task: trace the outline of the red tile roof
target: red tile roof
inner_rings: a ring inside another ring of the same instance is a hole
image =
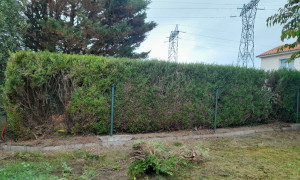
[[[274,54],[285,52],[293,51],[298,50],[300,50],[300,45],[299,43],[296,47],[289,49],[288,47],[278,51],[278,48],[282,47],[284,45],[280,46],[279,46],[266,52],[259,55],[258,57],[261,56],[269,55]]]

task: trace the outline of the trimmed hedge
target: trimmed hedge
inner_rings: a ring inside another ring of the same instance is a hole
[[[285,121],[293,120],[295,113],[294,88],[300,85],[300,72],[284,71],[269,73],[259,70],[236,67],[198,64],[180,64],[157,61],[147,61],[109,58],[93,56],[73,55],[60,54],[45,52],[36,53],[28,51],[22,51],[12,55],[8,62],[6,72],[6,81],[3,98],[5,102],[5,108],[10,120],[11,131],[14,136],[31,137],[35,135],[53,133],[53,123],[58,116],[70,133],[76,134],[81,133],[89,133],[104,134],[109,132],[111,88],[112,83],[117,85],[115,101],[115,131],[132,133],[165,131],[187,129],[198,127],[212,128],[214,116],[215,92],[216,87],[221,86],[217,126],[222,127],[235,126],[264,123],[272,119],[279,119]]]
[[[297,108],[297,90],[300,90],[300,72],[298,71],[280,70],[279,71],[269,72],[267,76],[268,76],[267,81],[267,85],[272,92],[273,93],[272,104],[273,108],[272,109],[273,111],[271,115],[270,113],[270,117],[273,118],[283,121],[288,122],[296,122],[297,118],[296,110]],[[299,119],[300,121],[300,116]]]

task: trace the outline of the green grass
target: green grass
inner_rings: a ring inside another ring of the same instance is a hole
[[[0,161],[0,180],[17,179],[26,179],[30,180],[35,179],[41,180],[45,179],[49,180],[56,179],[95,179],[99,178],[103,171],[119,171],[124,168],[124,162],[128,162],[129,156],[126,152],[122,152],[116,151],[108,152],[102,156],[96,155],[92,155],[86,151],[79,150],[79,151],[62,152],[53,154],[36,152],[34,153],[16,153],[13,155],[7,157]]]
[[[46,162],[20,162],[15,164],[14,164],[0,168],[0,176],[2,180],[11,179],[22,179],[26,180],[39,179],[60,179],[56,176],[54,176],[49,173],[54,170],[54,168],[50,163]]]
[[[174,179],[181,179],[185,178],[198,180],[201,179],[296,179],[300,179],[300,158],[299,154],[300,150],[300,131],[293,131],[289,132],[279,132],[254,135],[248,137],[218,139],[203,142],[201,146],[206,146],[210,148],[209,157],[207,161],[203,163],[197,168],[191,170]],[[194,140],[191,144],[196,144]]]
[[[300,131],[291,131],[289,132],[278,132],[252,135],[246,137],[203,140],[192,139],[187,141],[159,143],[155,142],[149,142],[160,150],[162,146],[169,151],[177,152],[184,149],[200,149],[203,153],[207,152],[207,157],[205,161],[199,164],[192,163],[189,168],[176,172],[176,176],[169,177],[166,179],[189,179],[193,180],[208,179],[295,179],[300,179]],[[91,153],[84,150],[54,153],[15,153],[0,160],[0,180],[13,179],[19,180],[34,179],[95,179],[128,179],[128,171],[132,161],[130,154],[131,146],[123,148],[114,148],[103,151],[99,149],[98,153]],[[148,177],[141,177],[155,180],[167,178],[162,176],[148,175]]]
[[[202,179],[299,179],[300,169],[300,164],[299,153],[295,152],[295,147],[250,147],[242,149],[229,147],[224,149],[215,151],[213,155],[213,159],[203,164],[197,169],[190,172],[190,179],[197,179],[197,177],[202,177]]]

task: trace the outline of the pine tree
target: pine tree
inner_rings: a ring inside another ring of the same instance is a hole
[[[145,40],[147,32],[151,31],[156,25],[154,22],[145,22],[146,16],[146,9],[150,2],[147,0],[31,0],[28,4],[26,8],[25,14],[27,18],[27,23],[30,25],[24,39],[27,47],[36,51],[44,50],[48,50],[52,52],[59,52],[81,54],[91,54],[109,56],[134,57],[145,56],[149,53],[134,54],[134,50]]]

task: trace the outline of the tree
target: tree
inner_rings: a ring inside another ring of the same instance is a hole
[[[133,52],[146,38],[146,33],[152,30],[157,24],[153,22],[145,22],[146,16],[146,9],[150,2],[149,0],[31,0],[27,5],[25,13],[29,27],[24,38],[25,43],[27,47],[36,51],[44,50],[48,50],[52,52],[57,52],[81,54],[91,54],[108,56],[131,57],[147,56],[147,52],[139,54]]]
[[[275,14],[267,19],[267,25],[270,26],[277,24],[282,25],[284,25],[282,30],[281,39],[282,41],[294,38],[296,38],[295,42],[291,44],[286,44],[279,49],[277,50],[279,51],[284,49],[282,48],[290,47],[288,48],[293,48],[299,44],[300,42],[300,16],[299,12],[300,6],[300,1],[298,0],[288,0],[287,4],[285,4],[284,8],[280,8],[278,13]],[[290,60],[300,57],[300,52],[297,52],[292,55]]]
[[[3,84],[4,80],[4,73],[6,65],[7,60],[10,52],[15,52],[19,50],[23,47],[22,38],[22,36],[25,30],[26,26],[25,20],[23,15],[22,13],[24,9],[23,10],[23,5],[24,5],[21,1],[13,0],[1,0],[0,3],[0,58],[0,84]]]

